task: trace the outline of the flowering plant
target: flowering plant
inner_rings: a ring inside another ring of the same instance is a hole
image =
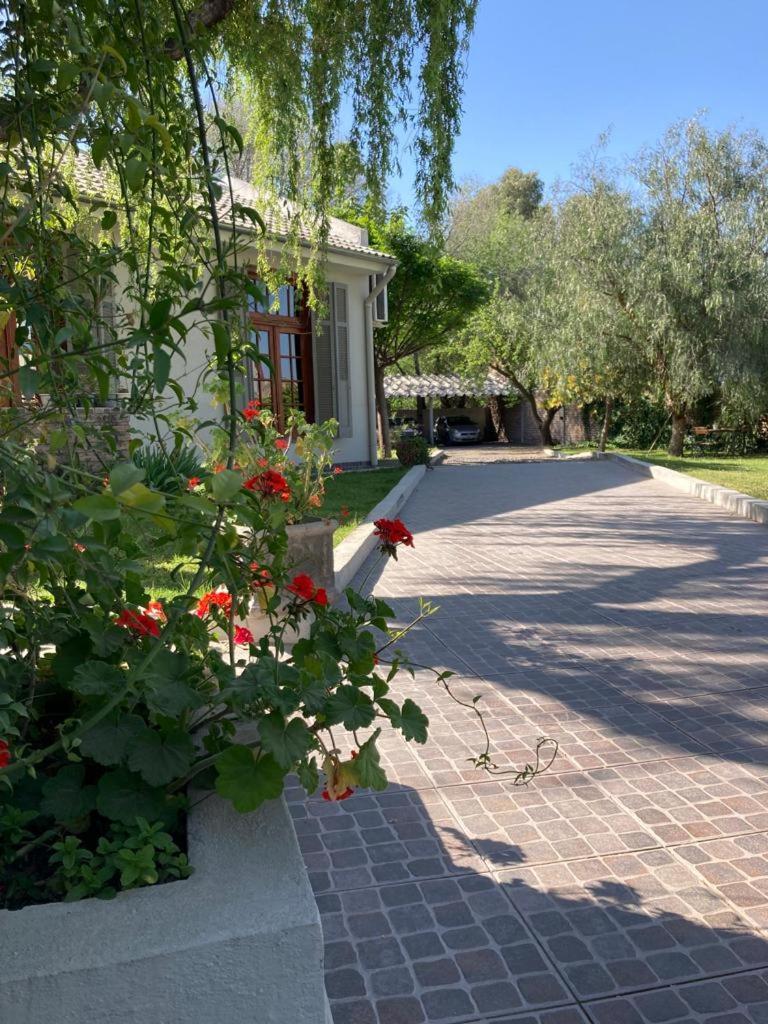
[[[249,400],[242,409],[235,452],[235,465],[247,475],[246,486],[280,498],[285,504],[285,520],[288,525],[321,516],[326,478],[340,469],[333,466],[333,447],[337,424],[333,419],[319,424],[308,423],[302,411],[292,410],[288,415],[284,431],[279,430],[275,414],[269,409],[263,408],[257,400]],[[210,465],[213,472],[224,466],[229,437],[223,429],[215,430],[210,452]],[[203,478],[196,478],[196,484],[200,484]]]

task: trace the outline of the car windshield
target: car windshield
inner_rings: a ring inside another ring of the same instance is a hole
[[[450,426],[475,426],[474,422],[469,418],[465,416],[458,417],[452,418],[448,421]]]

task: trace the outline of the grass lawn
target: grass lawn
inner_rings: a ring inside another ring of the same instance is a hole
[[[395,468],[385,468],[367,471],[349,472],[329,479],[326,484],[325,502],[319,511],[322,516],[337,519],[340,524],[334,535],[334,545],[336,545],[363,521],[369,513],[405,475],[407,469],[399,466]],[[341,514],[342,509],[348,510],[349,515],[343,518]]]
[[[688,455],[681,457],[675,457],[655,452],[648,454],[639,450],[616,450],[620,454],[624,454],[685,473],[711,483],[736,490],[753,497],[764,500],[768,499],[768,456],[753,456],[749,457],[717,455]]]
[[[649,454],[642,450],[616,449],[610,450],[685,473],[714,484],[733,489],[750,496],[763,500],[768,500],[768,456],[686,455],[682,457],[670,456],[663,451],[655,451]],[[580,454],[595,446],[582,445],[557,449],[564,454]]]

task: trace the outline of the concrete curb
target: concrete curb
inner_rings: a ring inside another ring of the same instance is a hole
[[[252,814],[239,814],[220,797],[213,795],[194,806],[188,820],[189,853],[194,872],[189,879],[120,893],[114,900],[87,899],[79,902],[46,904],[15,911],[0,911],[0,927],[4,939],[0,953],[0,1001],[4,1023],[27,1024],[137,1024],[157,1020],[204,1024],[214,1021],[257,1021],[261,1024],[327,1024],[329,1017],[323,982],[323,940],[320,919],[285,798],[268,801]]]
[[[425,476],[427,467],[422,464],[411,468],[391,491],[376,505],[363,522],[334,549],[335,575],[335,589],[340,595],[352,580],[377,545],[377,540],[373,535],[371,524],[379,518],[394,518],[416,489]]]
[[[768,525],[768,501],[761,500],[728,488],[715,485],[669,468],[655,465],[632,457],[610,452],[603,453],[595,452],[594,457],[600,459],[604,458],[623,464],[641,475],[655,478],[687,494],[701,499],[724,509],[737,517],[753,521],[762,525]]]

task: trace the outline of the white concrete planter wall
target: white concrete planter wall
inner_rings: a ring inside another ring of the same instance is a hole
[[[192,811],[189,820],[189,855],[196,871],[189,879],[125,893],[111,901],[89,900],[31,907],[18,911],[0,911],[0,1020],[5,1024],[180,1024],[325,1024],[329,1020],[323,982],[323,947],[320,920],[285,801],[272,801],[250,815],[240,815],[217,796],[209,796]]]

